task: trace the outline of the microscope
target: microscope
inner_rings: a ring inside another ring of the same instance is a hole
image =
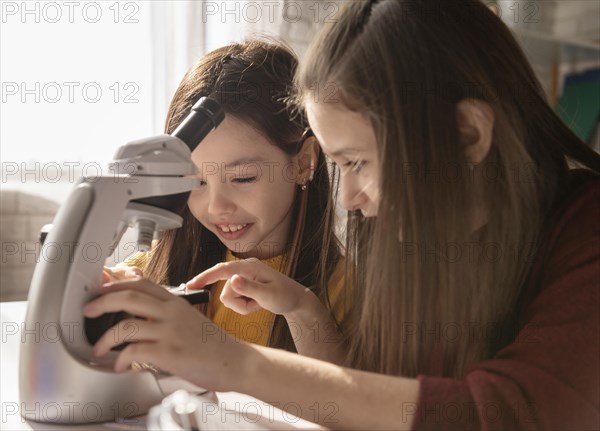
[[[161,135],[131,142],[119,148],[109,166],[108,175],[81,178],[55,216],[52,228],[46,236],[41,249],[41,257],[35,268],[30,287],[20,354],[19,385],[22,417],[37,422],[69,424],[113,421],[117,419],[142,415],[164,398],[155,374],[148,371],[116,373],[112,370],[118,352],[113,352],[100,359],[93,356],[92,349],[94,331],[97,339],[101,334],[82,314],[83,306],[98,295],[105,260],[113,253],[125,231],[131,227],[137,229],[138,251],[148,251],[154,238],[164,231],[181,227],[183,219],[177,214],[186,204],[190,191],[198,184],[196,167],[191,160],[191,153],[207,134],[222,122],[225,114],[219,104],[210,98],[201,98],[192,108],[190,113],[171,135]],[[115,323],[119,316],[105,316],[105,321]]]

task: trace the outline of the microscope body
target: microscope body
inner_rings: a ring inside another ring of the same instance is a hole
[[[194,146],[176,136],[163,135],[130,143],[120,148],[110,166],[110,173],[104,176],[80,179],[54,218],[52,230],[48,233],[41,250],[41,257],[36,266],[30,287],[23,340],[20,353],[19,386],[22,416],[28,420],[49,423],[83,423],[113,421],[119,418],[142,415],[164,397],[154,374],[147,371],[115,373],[113,367],[118,352],[112,352],[101,359],[93,356],[92,347],[85,334],[85,319],[82,313],[83,305],[99,295],[104,261],[111,255],[126,229],[135,226],[139,231],[138,244],[141,250],[147,250],[155,233],[180,227],[183,219],[169,208],[157,208],[155,197],[165,197],[178,205],[185,204],[189,193],[197,184],[196,169],[191,160],[191,151],[207,133],[219,124],[223,117],[221,112],[216,117],[208,115],[212,121],[202,118],[203,136],[194,135]],[[136,328],[132,327],[127,339],[134,340]]]

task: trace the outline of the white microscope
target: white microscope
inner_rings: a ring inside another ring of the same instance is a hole
[[[30,287],[23,339],[20,354],[19,380],[22,417],[31,421],[69,424],[113,421],[120,418],[142,415],[164,397],[154,374],[149,371],[118,373],[111,371],[118,352],[112,352],[100,360],[92,354],[89,323],[82,315],[82,306],[98,295],[105,259],[111,255],[128,227],[138,228],[138,250],[148,250],[153,239],[162,231],[181,227],[182,219],[177,213],[186,204],[190,190],[197,185],[196,168],[191,159],[191,152],[209,132],[218,126],[224,118],[224,112],[218,103],[209,98],[201,98],[192,108],[191,112],[172,135],[162,135],[131,142],[119,148],[109,166],[109,175],[91,178],[82,177],[54,218],[53,227],[44,240],[40,261],[36,266]]]

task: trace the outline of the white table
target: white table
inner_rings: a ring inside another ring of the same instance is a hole
[[[18,374],[19,354],[21,339],[20,329],[24,321],[27,306],[27,302],[1,302],[0,307],[1,341],[0,380],[0,402],[1,406],[0,429],[7,430],[119,430],[146,430],[146,417],[139,417],[125,420],[121,423],[109,423],[78,425],[63,425],[43,424],[24,420],[20,414],[20,404]],[[294,415],[255,398],[239,393],[216,393],[218,412],[211,412],[208,422],[199,428],[214,429],[324,429],[317,425],[299,418]],[[185,382],[180,383],[185,387]]]

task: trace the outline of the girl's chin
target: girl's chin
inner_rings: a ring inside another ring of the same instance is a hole
[[[246,242],[235,242],[229,241],[224,244],[234,256],[241,259],[256,258],[262,260],[269,259],[278,255],[280,253],[274,247],[273,243],[262,244],[250,241]]]
[[[364,210],[361,209],[361,214],[362,212],[363,217],[368,218],[376,217],[378,211],[370,209]]]

